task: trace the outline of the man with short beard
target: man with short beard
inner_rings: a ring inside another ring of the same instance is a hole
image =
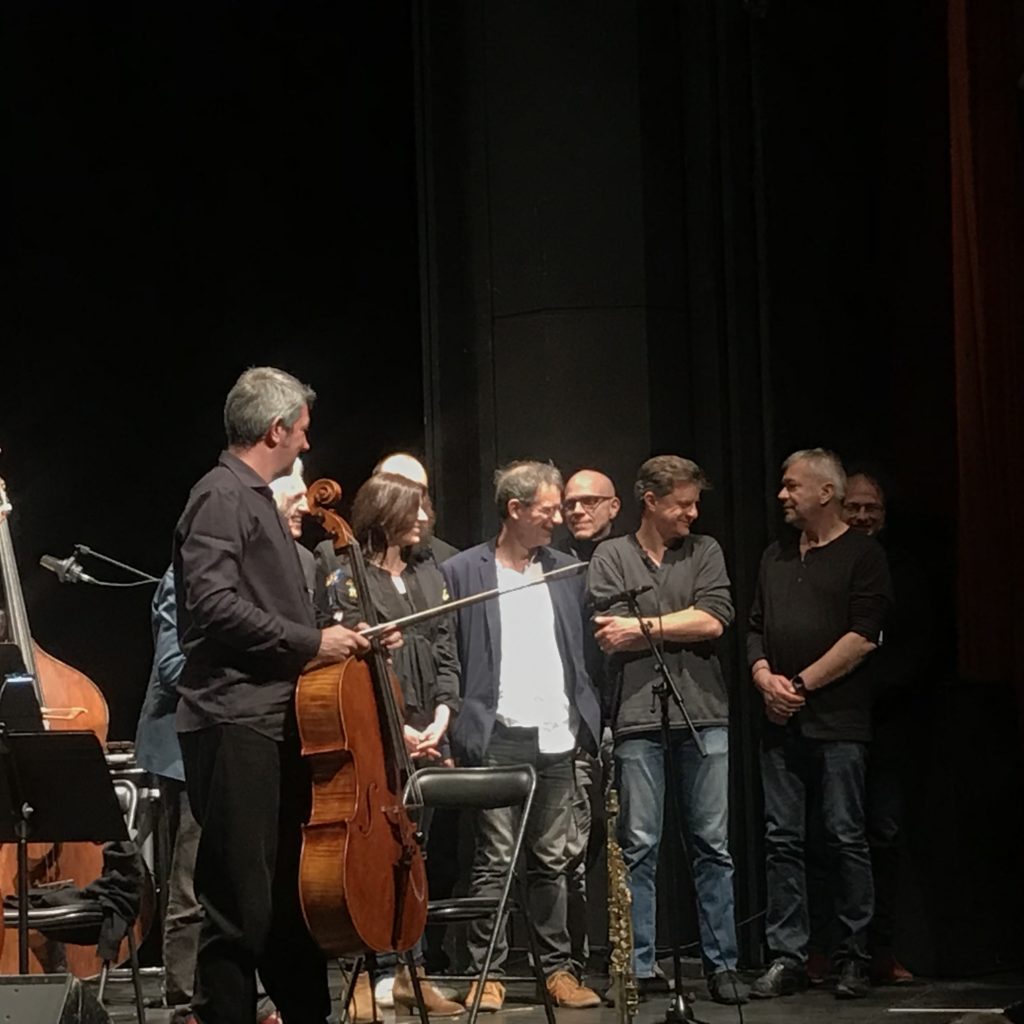
[[[728,844],[729,711],[727,691],[715,644],[734,618],[733,604],[722,550],[715,539],[690,532],[699,515],[700,496],[710,485],[701,468],[691,460],[669,454],[648,459],[639,469],[633,491],[642,517],[636,533],[601,543],[589,563],[588,586],[595,607],[612,602],[606,613],[593,616],[598,644],[610,656],[609,683],[614,694],[606,701],[612,728],[620,799],[619,838],[630,881],[634,943],[634,970],[642,997],[664,985],[656,965],[656,878],[666,799],[676,795],[694,881],[702,955],[709,991],[716,1003],[746,1003],[748,986],[738,977],[732,858]],[[620,595],[638,587],[649,591],[637,597],[638,608],[673,677],[701,746],[675,702],[668,704],[670,749],[666,751],[661,731],[661,708],[653,687],[660,682],[659,669],[638,621]],[[668,757],[674,774],[665,771]]]
[[[893,599],[885,553],[874,539],[849,528],[840,515],[847,481],[840,460],[830,451],[817,448],[798,451],[785,460],[779,495],[786,523],[798,531],[771,545],[763,555],[749,621],[747,645],[751,676],[764,700],[766,718],[761,757],[766,823],[765,843],[768,895],[766,937],[772,963],[750,990],[755,999],[781,996],[805,987],[809,923],[805,861],[807,801],[814,798],[831,860],[829,875],[834,898],[838,967],[837,998],[852,998],[867,995],[867,934],[873,911],[873,883],[865,830],[865,770],[871,730],[871,683],[864,661],[880,643],[883,623]]]

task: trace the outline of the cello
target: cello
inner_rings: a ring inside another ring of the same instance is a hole
[[[32,639],[6,514],[13,510],[3,483],[0,479],[0,562],[6,605],[8,638],[18,647],[26,675],[31,676],[45,729],[92,731],[105,748],[109,723],[108,705],[101,691],[87,675],[46,653]],[[29,887],[70,884],[80,889],[100,877],[103,871],[103,846],[87,842],[65,843],[29,843]],[[55,943],[34,930],[29,933],[29,973],[51,973],[64,968],[82,980],[99,975],[103,963],[93,947]],[[17,891],[17,844],[0,845],[0,893]],[[19,974],[17,943],[4,943],[0,934],[0,975]],[[140,915],[134,926],[140,941],[145,928]],[[121,945],[121,959],[127,959],[127,938]]]
[[[310,933],[324,951],[334,957],[410,950],[424,931],[427,907],[426,873],[420,835],[405,803],[405,791],[414,770],[404,742],[400,686],[388,665],[379,638],[373,638],[368,658],[353,658],[302,673],[295,697],[302,756],[309,764],[312,782],[312,808],[308,823],[304,825],[299,880],[301,905]],[[336,549],[346,550],[367,624],[377,626],[376,612],[369,598],[362,553],[347,523],[320,503],[341,494],[318,480],[308,491],[311,512],[334,536]]]

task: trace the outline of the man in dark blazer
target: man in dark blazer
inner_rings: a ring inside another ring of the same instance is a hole
[[[566,869],[574,787],[573,756],[578,744],[596,752],[600,728],[599,702],[584,662],[585,590],[582,572],[460,609],[457,615],[457,642],[462,671],[463,701],[450,733],[456,760],[468,765],[533,764],[537,772],[538,787],[525,836],[530,903],[549,991],[557,1005],[573,1008],[597,1007],[601,999],[573,975],[566,909]],[[449,558],[441,566],[452,600],[497,588],[509,592],[577,560],[549,547],[554,527],[561,522],[562,478],[555,466],[537,462],[516,462],[496,472],[496,504],[502,527],[496,538]],[[509,809],[480,812],[474,822],[475,849],[470,888],[473,896],[497,896],[511,856],[515,819]],[[489,937],[484,926],[471,924],[467,939],[473,970],[481,970]],[[480,1009],[494,1011],[502,1007],[505,987],[498,981],[486,981]],[[495,947],[491,973],[500,976],[508,950],[504,935]],[[470,1007],[477,991],[475,982],[465,1002]]]

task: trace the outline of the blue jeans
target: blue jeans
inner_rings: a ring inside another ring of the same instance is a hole
[[[734,912],[733,865],[728,845],[728,728],[712,727],[699,730],[707,753],[702,758],[688,730],[672,730],[671,749],[682,829],[688,848],[697,902],[699,928],[704,966],[710,972],[736,968],[737,946]],[[648,978],[654,976],[656,932],[656,872],[664,819],[665,797],[665,754],[659,732],[627,737],[614,747],[620,799],[619,841],[630,877],[634,939],[634,967],[636,978]]]
[[[818,852],[827,869],[836,960],[867,961],[867,933],[873,912],[874,894],[870,859],[865,830],[865,790],[866,744],[853,742],[812,740],[787,729],[783,738],[762,750],[762,774],[766,821],[765,844],[768,902],[766,918],[766,939],[770,955],[796,965],[806,961],[810,927],[805,858],[808,812],[820,822],[822,850]]]

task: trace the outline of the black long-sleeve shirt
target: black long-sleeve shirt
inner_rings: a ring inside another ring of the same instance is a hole
[[[320,635],[295,543],[275,505],[270,488],[250,467],[226,451],[217,465],[194,486],[174,532],[173,556],[179,637],[186,659],[179,685],[178,732],[190,732],[221,723],[243,724],[272,739],[282,739],[300,669],[319,651]]]
[[[876,645],[882,638],[882,629],[893,598],[886,555],[877,541],[850,528],[825,546],[811,548],[801,557],[797,533],[768,547],[762,558],[747,634],[748,665],[766,658],[772,672],[792,678],[825,654],[843,636],[853,631]],[[767,725],[766,740],[783,728],[795,728],[808,738],[865,742],[870,739],[872,688],[866,660],[849,674],[807,694],[807,704],[783,727]]]

